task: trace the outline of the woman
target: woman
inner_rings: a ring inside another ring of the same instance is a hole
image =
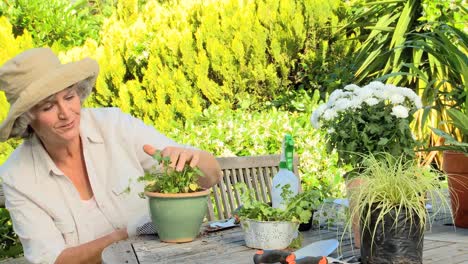
[[[159,148],[165,156],[171,157],[171,166],[181,171],[185,165],[197,166],[206,174],[199,182],[206,189],[217,183],[222,175],[214,155],[180,145],[159,133],[153,128],[115,108],[105,108],[91,109],[81,108],[82,102],[89,94],[96,81],[99,69],[96,61],[88,58],[64,65],[49,48],[39,48],[25,51],[4,64],[0,70],[0,90],[4,90],[10,105],[9,114],[0,126],[0,142],[13,137],[23,137],[24,141],[0,168],[7,208],[10,212],[15,230],[21,240],[26,258],[33,263],[99,263],[102,250],[111,243],[124,239],[135,233],[136,224],[148,218],[146,201],[137,196],[144,186],[134,180],[156,165],[151,155]],[[126,191],[131,183],[130,192]]]

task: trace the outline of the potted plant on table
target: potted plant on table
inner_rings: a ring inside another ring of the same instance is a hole
[[[447,113],[452,120],[452,124],[460,133],[460,142],[451,135],[439,129],[432,128],[433,132],[445,140],[444,145],[431,147],[429,150],[443,150],[443,169],[448,175],[449,190],[454,218],[454,223],[456,227],[468,228],[468,201],[468,174],[468,111],[464,113],[462,111],[455,109],[446,109]]]
[[[418,144],[411,133],[410,124],[413,119],[413,115],[417,110],[422,108],[422,103],[420,98],[415,92],[408,88],[396,86],[375,81],[362,87],[352,84],[336,90],[331,93],[327,102],[319,106],[313,113],[311,117],[311,122],[314,127],[324,129],[326,133],[326,143],[329,151],[336,150],[338,154],[338,166],[348,165],[353,169],[345,174],[348,191],[362,183],[360,179],[354,179],[366,165],[362,162],[365,155],[385,152],[395,156],[401,156],[407,160],[412,160],[415,156],[414,149]],[[356,218],[353,229],[355,238],[360,237]],[[350,200],[351,210],[355,203],[351,198]],[[355,240],[355,246],[359,247],[359,240]]]
[[[428,167],[421,167],[414,161],[405,160],[402,155],[395,157],[387,152],[375,155],[367,155],[363,161],[364,169],[357,178],[363,181],[361,185],[353,189],[351,193],[351,198],[358,202],[351,212],[351,219],[359,216],[361,231],[361,255],[362,263],[422,263],[422,254],[424,233],[428,219],[426,204],[428,200],[432,201],[433,211],[438,212],[441,206],[448,206],[444,198],[444,194],[441,189],[440,175]]]
[[[312,211],[317,209],[322,200],[320,190],[310,190],[293,196],[288,184],[284,185],[282,189],[282,197],[285,205],[285,209],[277,208],[273,208],[270,204],[256,200],[253,192],[243,183],[239,183],[235,185],[235,190],[241,193],[242,206],[233,213],[240,221],[246,243],[247,247],[262,249],[284,249],[288,247],[297,234],[299,224],[308,222],[311,217]]]
[[[177,171],[169,167],[170,157],[162,157],[161,152],[157,151],[153,156],[160,164],[160,169],[152,172],[148,172],[137,180],[146,182],[144,196],[148,197],[151,217],[160,239],[165,242],[190,242],[199,234],[200,228],[207,211],[207,196],[210,195],[210,190],[201,188],[198,183],[198,178],[204,176],[200,169],[196,167],[185,166],[182,171]]]

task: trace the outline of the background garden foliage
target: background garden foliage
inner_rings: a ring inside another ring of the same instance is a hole
[[[443,103],[460,106],[466,98],[466,22],[466,0],[429,0],[373,1],[357,0],[344,1],[338,0],[218,0],[151,1],[139,0],[53,0],[45,2],[41,0],[6,0],[0,2],[0,64],[24,50],[31,47],[50,46],[65,63],[88,56],[97,60],[101,68],[95,91],[86,102],[87,107],[115,106],[143,120],[174,139],[213,152],[216,156],[272,154],[280,152],[281,140],[286,132],[294,135],[296,151],[301,157],[300,171],[305,189],[315,186],[323,188],[333,187],[335,196],[341,195],[341,176],[345,168],[336,168],[336,153],[327,153],[322,133],[312,128],[309,122],[310,114],[320,100],[325,100],[332,91],[350,83],[363,84],[377,78],[394,78],[395,84],[410,87],[422,96],[424,103],[438,102],[438,92],[455,94],[455,102],[448,100]],[[6,223],[0,231],[0,257],[17,255],[20,247],[11,227],[7,211],[0,208],[0,223]],[[0,144],[0,165],[4,162],[20,141],[11,140]],[[9,107],[3,93],[0,93],[0,121],[6,116]],[[457,54],[449,57],[453,61],[445,61],[433,54]],[[425,131],[420,117],[414,131]],[[435,128],[440,120],[436,119],[430,123]],[[400,73],[388,76],[395,68]]]

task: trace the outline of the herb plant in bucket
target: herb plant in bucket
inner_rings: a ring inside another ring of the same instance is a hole
[[[235,213],[241,222],[245,240],[248,247],[264,249],[284,249],[290,244],[297,232],[299,223],[305,223],[309,221],[313,210],[317,209],[321,201],[321,194],[319,190],[311,190],[293,196],[288,184],[283,186],[281,194],[286,208],[273,208],[270,204],[256,200],[255,195],[252,190],[248,189],[246,185],[242,183],[237,183],[234,188],[241,194],[242,206]]]

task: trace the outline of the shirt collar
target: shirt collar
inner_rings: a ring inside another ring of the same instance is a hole
[[[100,144],[104,143],[104,141],[101,132],[97,126],[95,125],[95,121],[91,118],[89,109],[83,108],[81,112],[80,131],[80,133],[82,140],[87,140],[91,143],[95,143]]]
[[[34,162],[34,166],[36,171],[36,176],[39,180],[43,177],[44,169],[48,174],[48,176],[57,175],[64,175],[62,171],[58,168],[52,160],[39,139],[34,133],[30,140],[32,148],[32,153]]]
[[[35,162],[34,166],[36,171],[36,177],[39,182],[44,175],[44,169],[48,176],[63,176],[64,174],[54,163],[45,149],[37,135],[33,134],[32,138],[29,139],[32,149],[32,153],[34,162]],[[89,119],[88,112],[84,108],[82,111],[80,125],[80,135],[83,141],[88,141],[83,143],[83,148],[85,148],[88,142],[92,144],[103,144],[104,142],[102,135],[99,130],[97,126],[95,126],[93,121]]]

